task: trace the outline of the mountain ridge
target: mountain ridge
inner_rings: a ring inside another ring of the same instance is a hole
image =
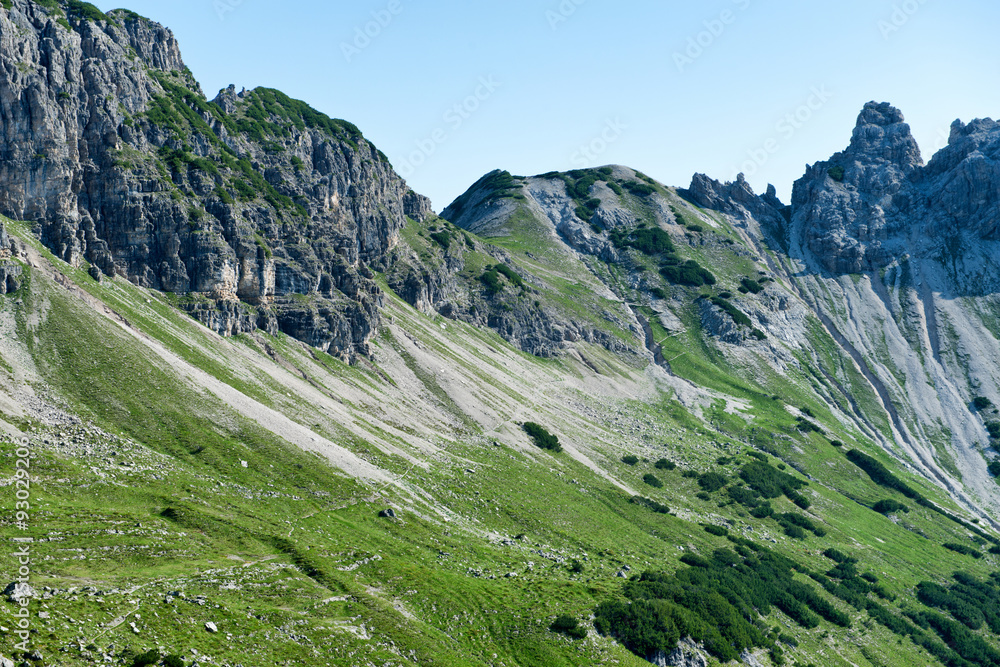
[[[0,517],[4,540],[33,539],[29,588],[10,588],[0,606],[30,609],[27,626],[0,630],[1,653],[44,664],[190,664],[485,665],[700,664],[873,666],[1000,664],[1000,523],[1000,410],[1000,296],[992,269],[1000,259],[994,236],[996,123],[955,123],[949,145],[924,165],[901,112],[886,103],[865,104],[845,150],[808,167],[786,206],[772,188],[757,196],[742,177],[724,184],[697,173],[683,189],[619,164],[523,177],[492,170],[437,216],[352,123],[328,117],[274,89],[223,90],[210,102],[186,68],[170,31],[125,9],[106,13],[77,0],[5,0],[0,15],[0,215],[0,285],[0,489],[30,488],[30,513]]]

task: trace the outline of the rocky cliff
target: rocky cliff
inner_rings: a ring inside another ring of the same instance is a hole
[[[791,209],[781,210],[768,196],[756,197],[742,180],[725,185],[697,175],[685,195],[700,205],[723,214],[747,230],[747,242],[756,246],[788,283],[798,302],[808,309],[865,378],[890,424],[882,445],[967,504],[997,507],[996,484],[986,466],[999,455],[993,424],[999,415],[993,405],[1000,405],[1000,245],[997,241],[998,200],[1000,196],[1000,125],[989,119],[953,123],[949,143],[925,165],[901,112],[886,103],[871,102],[863,108],[847,149],[811,166],[795,185]],[[783,223],[782,233],[768,234]]]
[[[183,294],[187,310],[220,333],[232,334],[259,326],[273,332],[281,330],[330,352],[347,356],[363,351],[377,321],[381,296],[370,268],[381,269],[407,217],[421,218],[429,212],[429,202],[410,190],[379,151],[350,123],[329,118],[275,90],[239,91],[230,86],[209,103],[181,59],[178,44],[168,29],[124,9],[105,14],[83,2],[13,0],[0,14],[0,214],[35,222],[38,233],[56,255],[75,266],[87,261],[106,275],[121,275],[138,285]]]

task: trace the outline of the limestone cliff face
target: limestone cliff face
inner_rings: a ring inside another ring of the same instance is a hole
[[[887,104],[868,103],[860,115],[849,147],[829,160],[809,167],[805,175],[795,184],[792,203],[794,214],[792,229],[794,240],[810,252],[824,269],[838,273],[854,273],[887,264],[897,251],[896,237],[905,230],[904,215],[914,202],[915,194],[911,179],[918,174],[922,163],[919,150],[901,113]]]
[[[273,90],[236,91],[232,86],[209,103],[182,61],[177,42],[167,28],[122,9],[103,16],[95,7],[64,3],[51,10],[28,0],[13,0],[12,8],[0,13],[0,214],[35,222],[44,242],[60,257],[75,266],[87,260],[108,275],[119,275],[146,287],[193,295],[190,312],[223,334],[238,333],[257,326],[286,332],[343,357],[366,351],[366,341],[376,327],[381,296],[367,267],[381,268],[408,215],[419,219],[429,212],[429,201],[411,191],[383,157],[349,122],[334,120]]]
[[[983,425],[1000,417],[996,409],[977,410],[975,399],[982,397],[1000,406],[1000,174],[1000,124],[988,119],[953,123],[949,143],[925,165],[901,113],[888,104],[872,102],[863,108],[847,149],[810,167],[795,185],[786,230],[787,246],[776,247],[765,231],[778,212],[741,182],[723,185],[696,175],[687,196],[702,206],[721,212],[746,230],[748,240],[772,251],[769,262],[792,288],[794,308],[806,310],[852,360],[884,409],[892,437],[882,445],[968,506],[1000,508],[996,482],[985,466],[1000,455],[1000,439],[992,438]],[[759,313],[742,303],[749,317],[761,323],[781,314],[762,300]],[[723,341],[727,332],[706,305],[702,323]],[[795,336],[806,349],[811,345],[804,329]],[[864,416],[857,423],[872,432]]]

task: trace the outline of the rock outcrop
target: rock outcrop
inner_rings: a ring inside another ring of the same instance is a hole
[[[805,248],[823,269],[835,273],[854,273],[886,265],[898,252],[898,235],[905,230],[905,213],[915,203],[916,195],[911,179],[918,175],[922,162],[918,148],[901,113],[887,104],[867,103],[859,116],[849,148],[828,160],[808,167],[805,175],[795,184],[793,192],[793,238]]]
[[[285,332],[345,357],[366,350],[366,341],[377,325],[381,295],[366,266],[381,269],[407,217],[420,218],[430,211],[429,201],[410,190],[379,151],[350,123],[332,119],[274,90],[237,91],[232,86],[209,103],[183,62],[177,42],[168,29],[129,11],[117,10],[105,15],[84,3],[59,2],[52,10],[28,0],[15,0],[0,16],[0,214],[36,222],[45,243],[58,257],[76,266],[88,261],[104,275],[119,275],[146,287],[193,295],[192,314],[221,333],[235,333],[256,327]]]

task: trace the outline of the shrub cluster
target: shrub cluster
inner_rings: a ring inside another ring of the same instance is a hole
[[[515,271],[505,264],[497,264],[486,269],[479,279],[491,294],[495,294],[504,288],[499,278],[502,274],[515,288],[525,289],[523,280]]]
[[[539,448],[555,452],[562,452],[562,447],[559,443],[558,437],[550,433],[542,426],[533,422],[525,422],[523,426],[524,431],[531,437]]]
[[[586,638],[587,634],[586,629],[580,626],[578,619],[569,615],[559,615],[550,626],[550,630],[567,636],[573,639],[578,640]]]
[[[879,500],[874,504],[873,508],[876,512],[887,515],[901,512],[906,513],[910,511],[907,505],[891,499]]]
[[[659,651],[669,653],[684,636],[704,644],[707,650],[721,662],[734,661],[743,650],[775,647],[775,640],[763,630],[762,618],[776,607],[806,629],[815,628],[822,617],[846,627],[850,625],[849,618],[826,602],[810,585],[793,580],[794,562],[752,542],[728,535],[734,549],[718,549],[709,557],[686,552],[680,559],[687,567],[672,575],[648,572],[625,584],[623,593],[628,602],[616,600],[603,603],[597,607],[595,626],[601,634],[614,637],[636,655],[646,658]]]
[[[657,513],[664,514],[668,514],[670,510],[667,506],[661,504],[653,500],[640,496],[633,496],[630,501],[631,503],[643,506]]]
[[[657,477],[650,473],[646,473],[643,478],[644,483],[654,488],[662,488],[664,485],[662,481]]]
[[[717,282],[714,274],[700,266],[696,261],[690,259],[680,264],[678,259],[676,263],[667,263],[660,268],[660,274],[672,284],[697,287],[705,285],[713,285]]]

